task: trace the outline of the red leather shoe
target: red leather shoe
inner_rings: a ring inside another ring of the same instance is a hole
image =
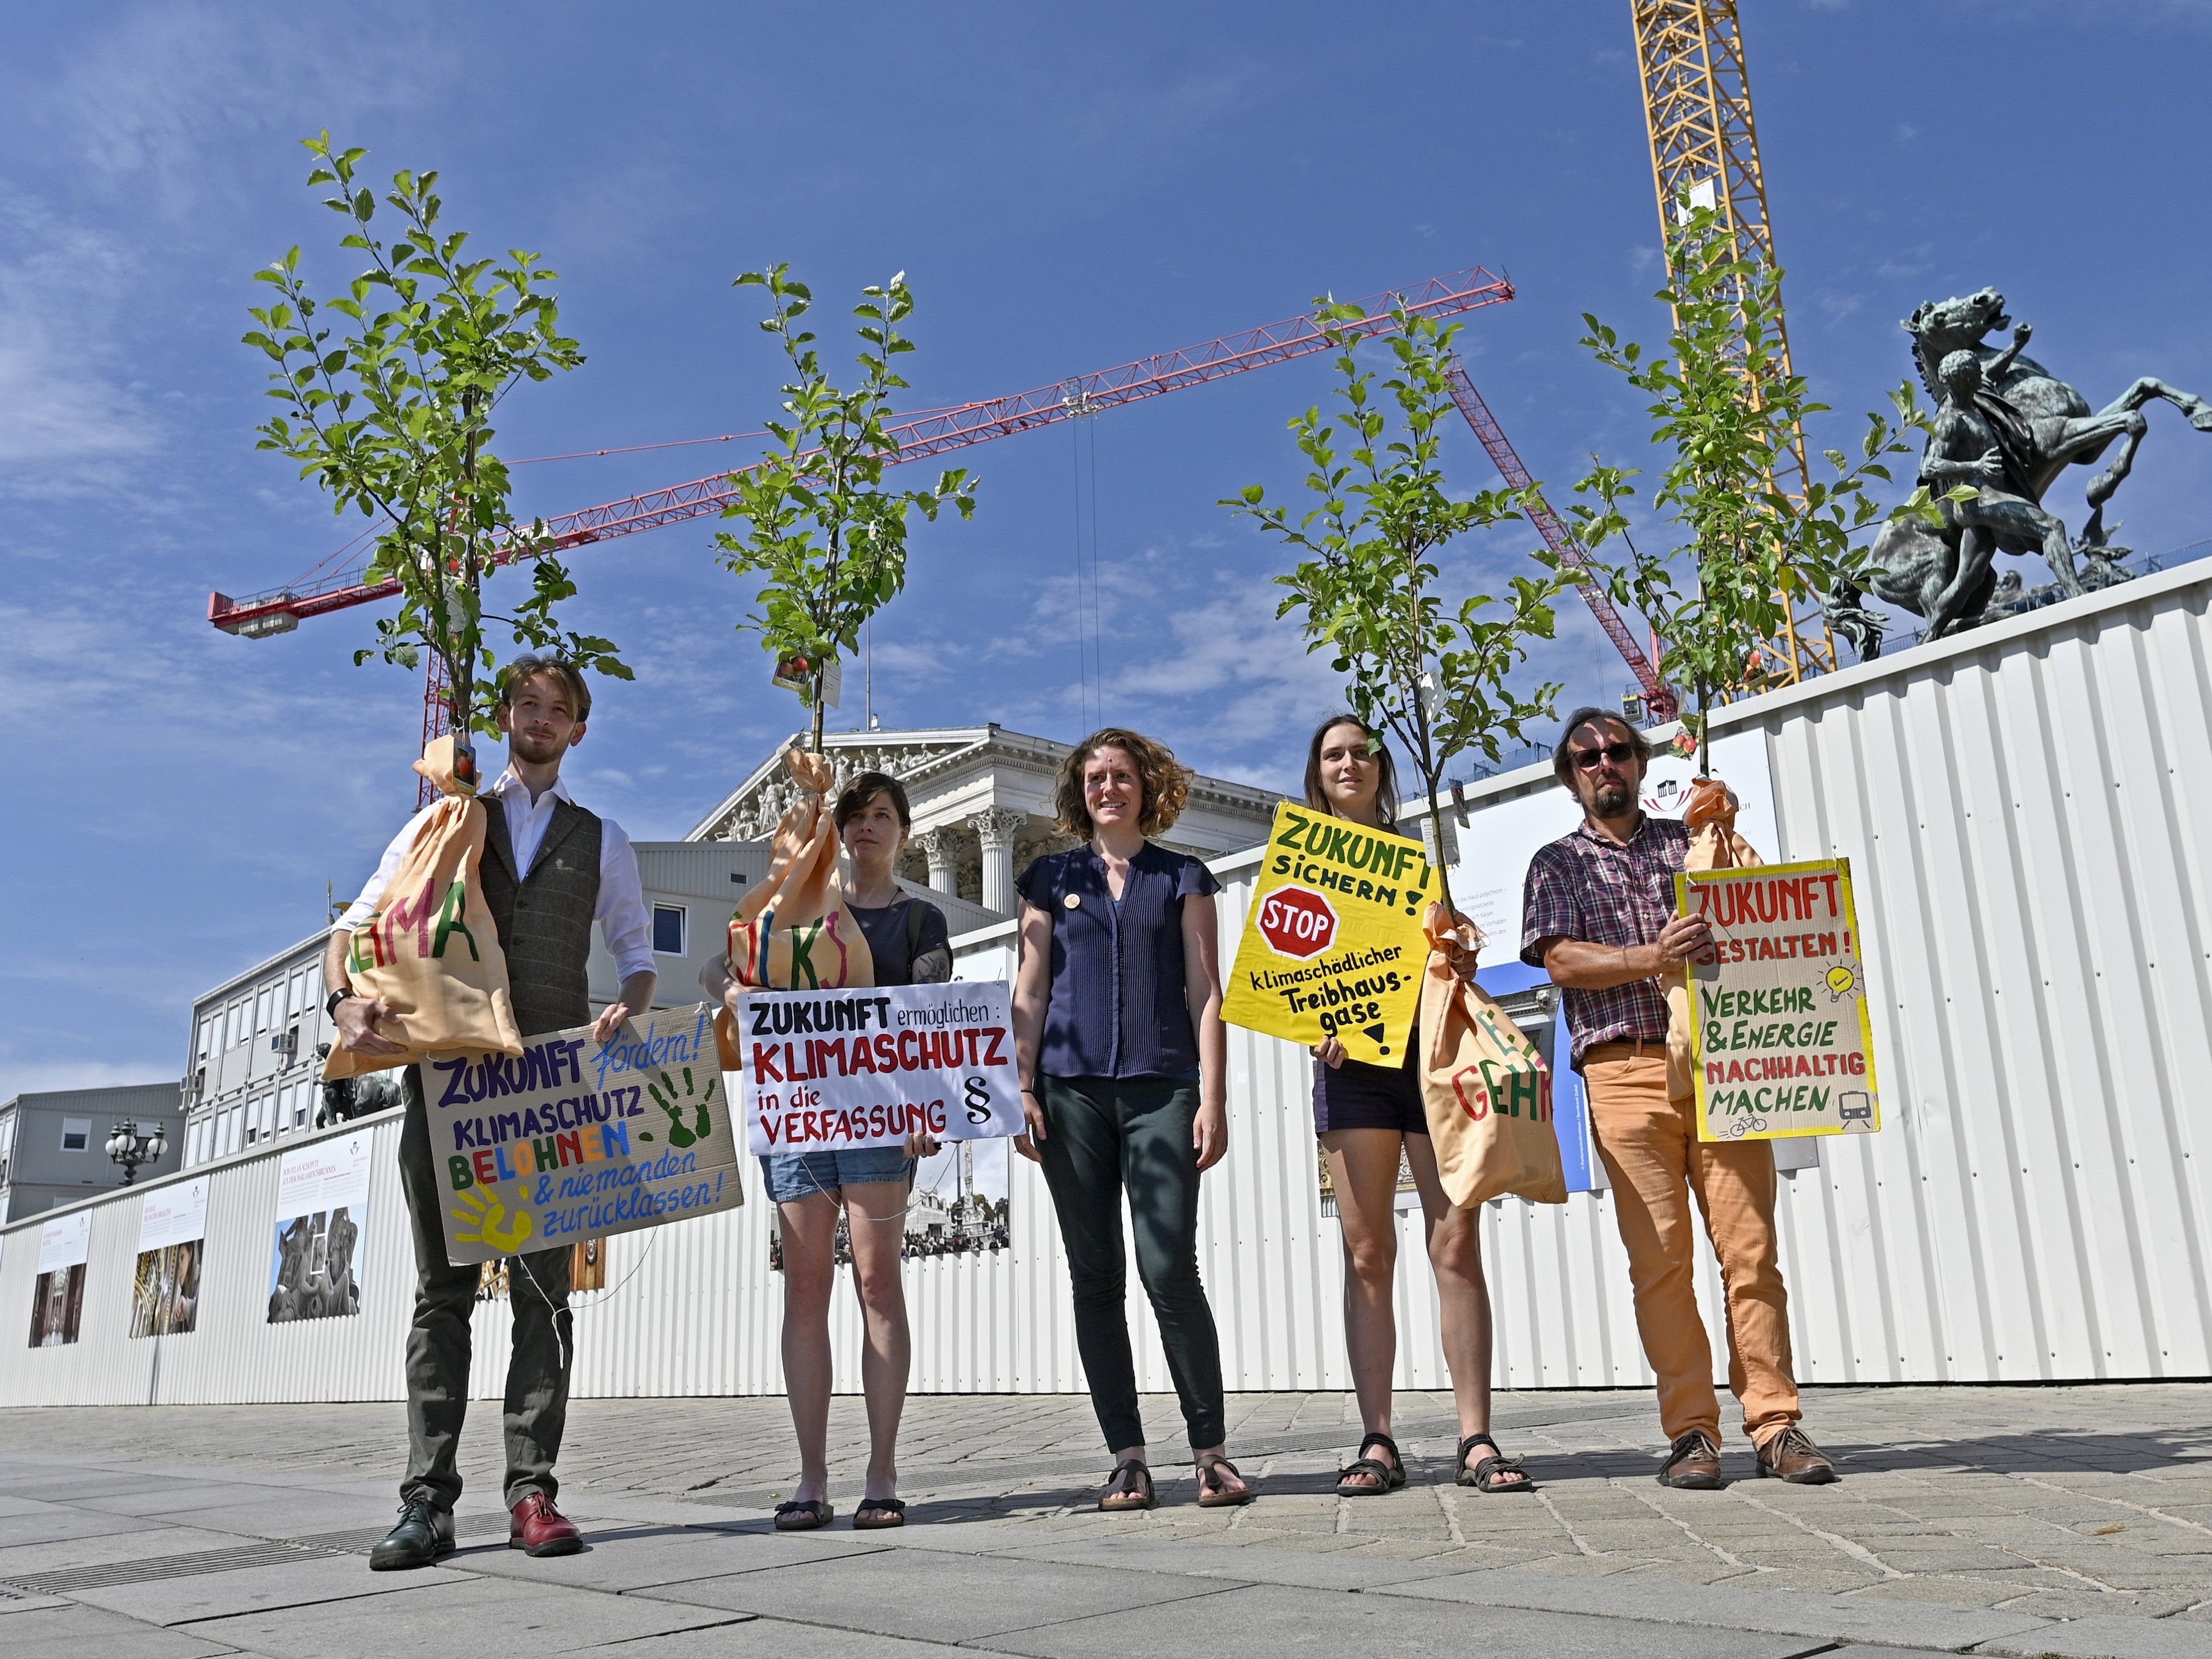
[[[511,1512],[510,1548],[520,1548],[532,1557],[556,1556],[580,1552],[585,1544],[580,1530],[557,1510],[550,1497],[533,1492],[517,1503]]]

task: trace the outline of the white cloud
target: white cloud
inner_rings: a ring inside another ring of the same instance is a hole
[[[39,115],[88,181],[179,216],[239,187],[230,170],[209,167],[210,155],[244,135],[302,137],[318,128],[436,94],[453,69],[452,48],[425,24],[412,26],[385,11],[372,22],[349,27],[339,16],[301,10],[251,12],[208,3],[140,6],[120,17],[55,79]]]
[[[57,216],[35,202],[14,196],[0,200],[0,237],[15,252],[0,265],[0,469],[10,473],[8,494],[64,494],[94,477],[119,476],[123,464],[158,447],[160,428],[135,391],[122,382],[125,370],[110,339],[114,318],[140,266],[136,255],[119,239]]]

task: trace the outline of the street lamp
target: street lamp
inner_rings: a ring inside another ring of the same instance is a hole
[[[134,1121],[128,1119],[116,1126],[105,1147],[110,1158],[125,1170],[125,1186],[133,1183],[138,1165],[161,1159],[167,1148],[163,1127],[157,1122],[149,1133],[141,1135]]]

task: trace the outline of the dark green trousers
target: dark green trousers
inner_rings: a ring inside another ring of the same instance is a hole
[[[408,1469],[400,1488],[402,1502],[421,1498],[450,1510],[462,1491],[456,1452],[469,1401],[472,1313],[481,1275],[478,1266],[455,1267],[447,1261],[439,1156],[431,1141],[417,1067],[403,1073],[405,1115],[400,1149],[400,1178],[410,1212],[417,1274],[414,1313],[404,1354],[410,1447]],[[572,1247],[566,1245],[510,1259],[508,1265],[513,1328],[503,1420],[507,1468],[503,1499],[509,1508],[530,1492],[557,1495],[553,1469],[564,1430],[574,1337],[568,1303]]]
[[[1217,1333],[1195,1255],[1200,1177],[1192,1136],[1200,1094],[1197,1084],[1163,1079],[1047,1078],[1038,1080],[1048,1131],[1041,1157],[1072,1273],[1075,1337],[1109,1450],[1145,1443],[1127,1316],[1121,1194],[1127,1193],[1139,1275],[1153,1306],[1192,1447],[1218,1446],[1225,1438],[1224,1401]]]

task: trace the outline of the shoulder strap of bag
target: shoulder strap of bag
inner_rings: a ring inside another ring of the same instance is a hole
[[[924,925],[923,906],[920,901],[908,897],[906,902],[905,935],[908,957],[910,963],[918,953]]]

